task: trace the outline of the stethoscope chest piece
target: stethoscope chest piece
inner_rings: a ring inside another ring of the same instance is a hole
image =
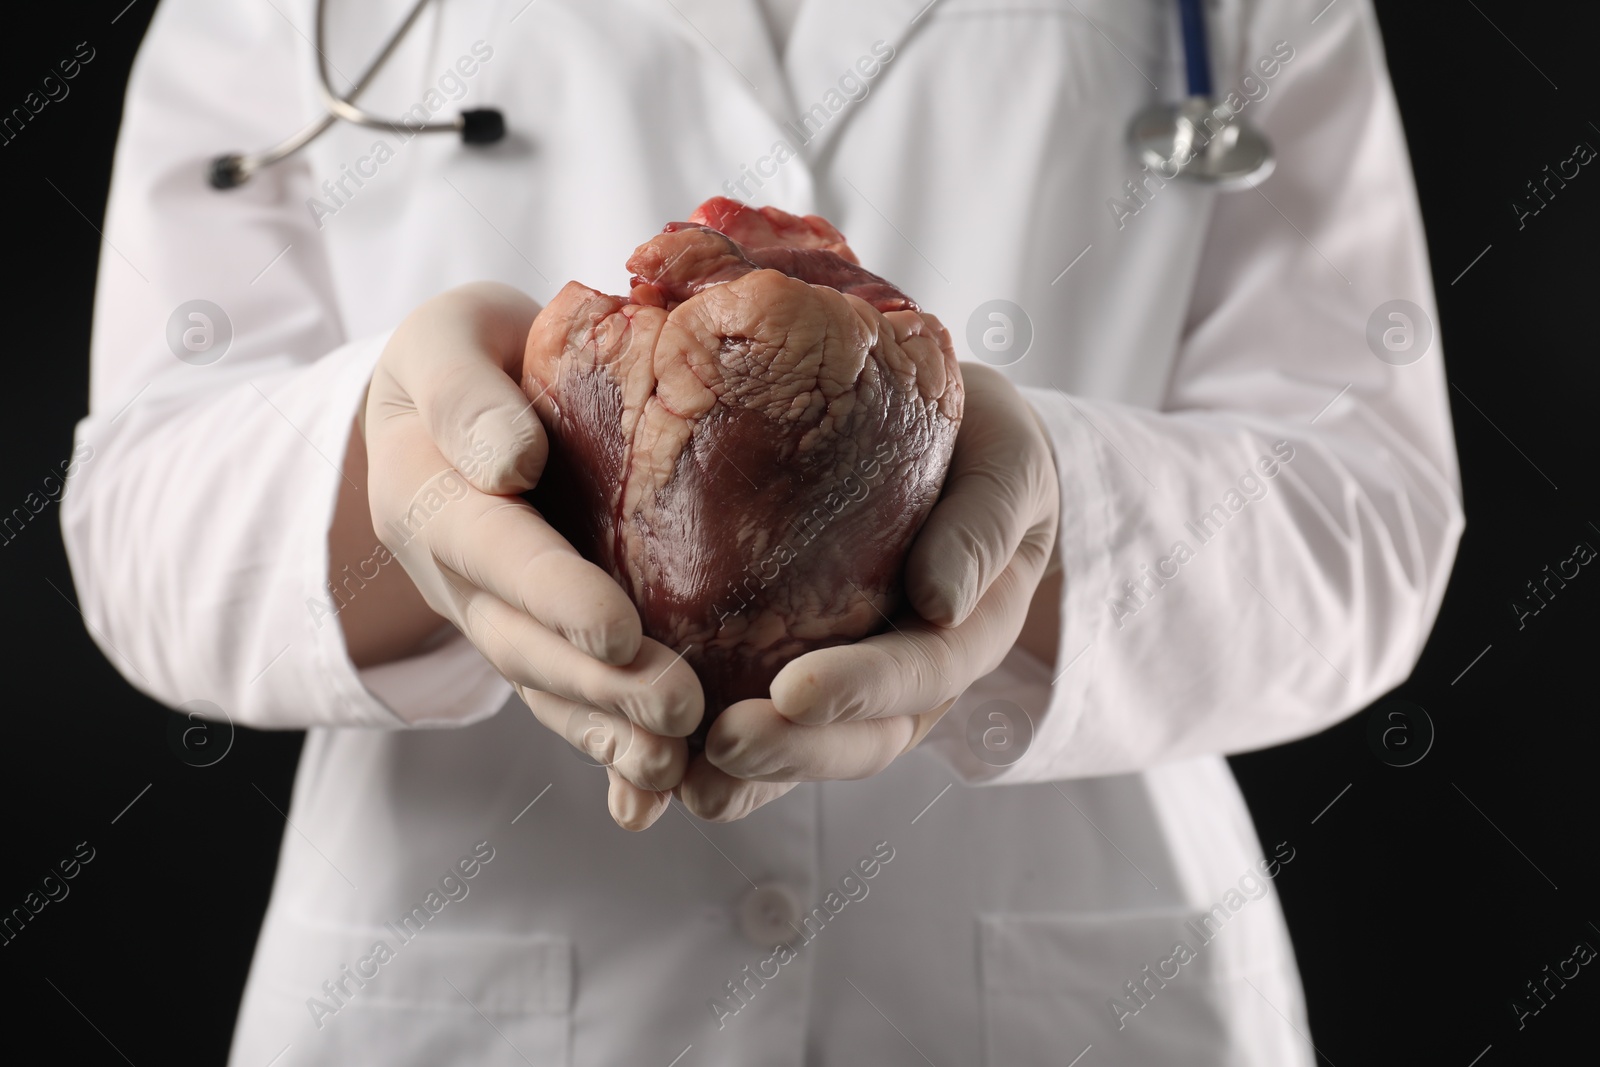
[[[1181,176],[1225,191],[1247,187],[1265,179],[1272,172],[1274,161],[1268,140],[1250,125],[1240,121],[1226,103],[1195,95],[1175,104],[1155,104],[1139,114],[1129,126],[1128,139],[1139,160],[1165,180]]]
[[[1135,116],[1128,128],[1128,142],[1139,160],[1164,181],[1180,177],[1224,191],[1252,186],[1269,176],[1275,163],[1269,142],[1226,102],[1215,98],[1212,87],[1212,75],[1203,0],[1177,0],[1187,94],[1179,103],[1156,103]]]

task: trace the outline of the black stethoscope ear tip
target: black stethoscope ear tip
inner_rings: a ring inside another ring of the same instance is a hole
[[[324,115],[274,146],[252,154],[232,153],[216,157],[207,166],[207,183],[216,190],[234,189],[248,182],[256,172],[299,152],[341,118],[360,126],[390,130],[408,140],[416,133],[457,132],[463,143],[476,146],[497,143],[506,136],[506,123],[502,112],[494,107],[462,111],[452,121],[420,122],[385,120],[362,110],[352,102],[378,72],[431,0],[415,0],[406,16],[361,75],[341,97],[330,87],[326,59],[317,64],[318,84],[324,99]],[[315,31],[311,41],[315,52],[322,55],[327,0],[314,0]]]
[[[249,175],[243,165],[243,157],[235,152],[219,156],[212,160],[208,170],[208,182],[214,189],[223,190],[235,188],[245,183],[248,179]]]
[[[503,114],[499,109],[486,108],[482,109],[465,110],[461,114],[461,138],[464,143],[477,145],[495,143],[504,138],[506,126]]]

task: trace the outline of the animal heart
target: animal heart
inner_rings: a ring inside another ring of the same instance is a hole
[[[964,388],[948,330],[890,283],[863,269],[839,232],[827,221],[715,198],[637,248],[626,264],[634,276],[628,300],[570,281],[538,316],[528,338],[521,383],[551,438],[549,465],[528,499],[579,551],[615,576],[637,606],[646,634],[682,653],[701,679],[707,707],[697,738],[724,707],[765,694],[780,668],[806,651],[852,642],[886,627],[900,602],[902,569],[910,544],[941,491],[962,414]]]

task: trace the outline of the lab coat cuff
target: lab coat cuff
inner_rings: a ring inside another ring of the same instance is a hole
[[[331,470],[324,491],[307,495],[325,509],[317,521],[301,528],[320,531],[316,544],[302,554],[308,564],[301,578],[307,604],[323,604],[323,610],[309,612],[310,639],[317,670],[341,710],[338,718],[350,725],[394,728],[466,725],[490,717],[506,703],[512,688],[461,633],[446,625],[413,656],[360,669],[351,661],[337,613],[339,603],[330,596],[328,538],[333,523],[340,475]],[[346,345],[325,358],[319,393],[322,412],[307,432],[308,440],[326,456],[344,458],[351,426],[365,398],[372,371],[390,336],[385,334]]]
[[[356,670],[359,684],[405,727],[461,727],[487,718],[503,708],[512,694],[511,686],[490,666],[473,643],[447,623],[445,629],[416,655],[388,663]]]
[[[923,742],[967,785],[1014,784],[1094,775],[1093,762],[1077,749],[1075,736],[1093,694],[1092,649],[1105,620],[1090,591],[1104,588],[1108,577],[1113,488],[1106,466],[1105,444],[1083,413],[1084,403],[1052,389],[1024,387],[1020,390],[1039,416],[1054,454],[1060,490],[1061,512],[1056,551],[1063,573],[1060,635],[1053,666],[1013,646],[996,670],[973,683]]]

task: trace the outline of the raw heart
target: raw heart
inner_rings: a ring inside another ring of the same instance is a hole
[[[537,317],[528,339],[521,383],[551,437],[551,459],[529,501],[586,556],[613,574],[638,607],[646,634],[682,653],[701,679],[707,707],[698,738],[723,707],[763,695],[782,666],[805,652],[860,639],[887,627],[900,602],[902,570],[909,546],[940,493],[963,410],[963,385],[948,330],[893,285],[861,268],[842,235],[827,221],[715,198],[637,248],[627,265],[633,276],[629,300],[569,282]]]

